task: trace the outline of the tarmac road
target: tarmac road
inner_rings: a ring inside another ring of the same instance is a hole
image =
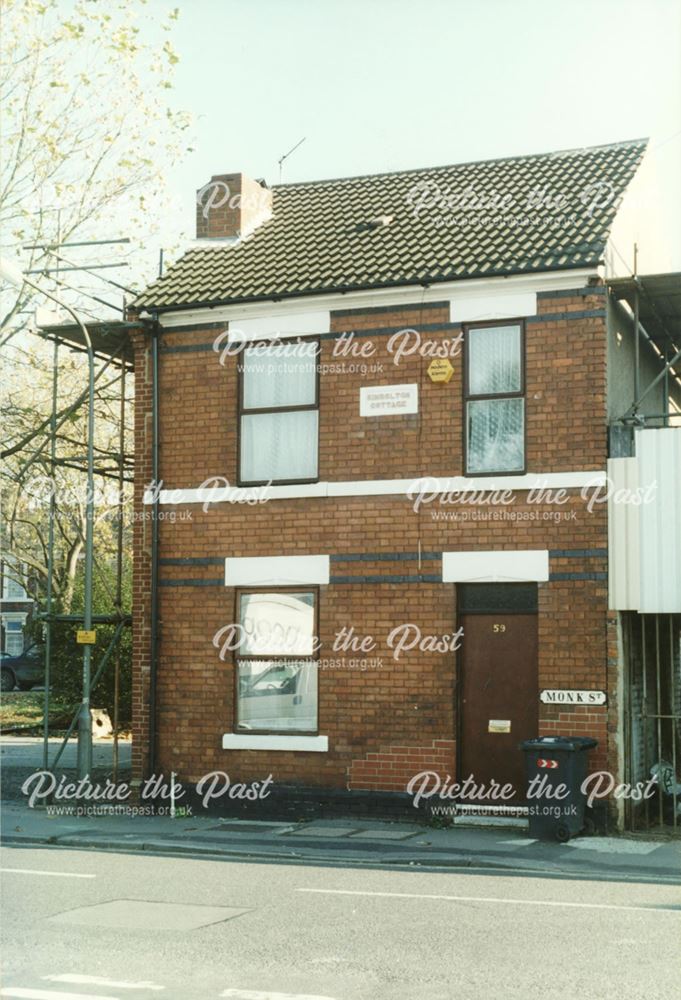
[[[30,771],[41,768],[43,764],[43,740],[38,737],[3,736],[0,740],[0,764],[4,770],[8,768],[21,768]],[[113,740],[93,740],[93,766],[97,768],[111,767],[113,753]],[[77,739],[73,735],[64,750],[59,763],[65,769],[75,768],[77,764]],[[129,767],[131,754],[131,741],[127,739],[119,739],[119,763],[121,767]],[[52,737],[48,739],[49,751],[49,760],[53,761],[62,743],[62,738]]]
[[[39,1000],[126,998],[285,1000],[552,1000],[569,996],[587,1000],[663,1000],[678,997],[678,944],[681,934],[681,896],[678,886],[634,881],[606,881],[496,873],[432,872],[186,858],[19,846],[2,848],[4,978],[0,996]]]

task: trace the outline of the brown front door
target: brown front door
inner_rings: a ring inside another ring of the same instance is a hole
[[[488,614],[465,614],[460,616],[459,625],[463,627],[461,667],[460,705],[459,776],[461,781],[472,775],[477,783],[488,783],[493,779],[500,784],[512,783],[517,792],[509,804],[521,803],[525,797],[524,757],[518,746],[521,741],[538,735],[538,697],[537,614],[495,612]],[[481,801],[481,805],[502,803],[489,799]]]

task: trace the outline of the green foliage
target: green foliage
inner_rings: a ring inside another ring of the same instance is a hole
[[[76,704],[82,695],[83,647],[76,642],[76,633],[80,624],[73,622],[57,622],[52,625],[51,648],[51,693],[54,700]],[[132,635],[130,626],[123,626],[117,646],[120,656],[118,717],[121,724],[130,723],[132,708]],[[92,708],[104,708],[114,722],[116,648],[114,648],[99,681],[90,694]],[[115,582],[115,571],[113,567],[103,567],[95,576],[93,590],[93,614],[111,614],[113,609],[112,592]],[[93,681],[99,665],[115,633],[116,625],[95,625],[98,640],[92,649],[91,676]],[[81,614],[83,609],[83,581],[81,573],[76,583],[72,613]],[[129,570],[122,579],[122,607],[129,610],[131,605],[131,581]],[[43,641],[43,623],[35,618],[31,630],[34,641]]]
[[[57,699],[77,703],[82,695],[83,646],[76,643],[76,624],[59,623],[54,626],[52,641],[53,654],[51,665],[52,680],[51,689]],[[125,627],[120,636],[119,705],[118,714],[120,723],[130,723],[132,707],[132,644],[131,629]],[[101,678],[91,693],[91,707],[106,709],[113,722],[115,697],[114,691],[116,654],[114,649]],[[97,625],[97,644],[93,647],[92,662],[92,674],[93,678],[115,632],[115,625]]]

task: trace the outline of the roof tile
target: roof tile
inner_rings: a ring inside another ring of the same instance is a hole
[[[273,216],[242,243],[191,248],[135,300],[134,307],[160,310],[366,288],[433,283],[446,280],[598,265],[619,201],[637,169],[646,147],[645,139],[611,145],[393,173],[277,186],[273,187]],[[466,209],[455,204],[468,193],[481,200],[507,197],[506,207]],[[531,205],[541,198],[565,198],[557,211]],[[366,225],[382,215],[393,217],[385,226]]]

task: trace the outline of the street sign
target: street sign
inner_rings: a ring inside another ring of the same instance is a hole
[[[605,691],[591,690],[551,689],[547,689],[540,692],[540,699],[542,703],[547,704],[572,705],[605,705],[607,701],[607,695]]]
[[[454,369],[448,358],[437,358],[432,360],[428,367],[427,372],[432,382],[436,383],[445,384],[450,381],[454,373]]]
[[[77,630],[76,640],[78,644],[96,644],[96,630]]]
[[[360,387],[360,417],[366,417],[386,415],[413,414],[418,413],[418,383],[383,386]]]

